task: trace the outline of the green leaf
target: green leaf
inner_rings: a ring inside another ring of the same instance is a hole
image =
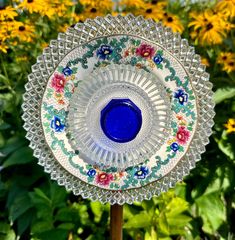
[[[0,150],[3,155],[7,155],[15,151],[19,148],[26,144],[27,143],[26,139],[18,136],[14,136],[10,138],[9,138],[6,143],[6,145],[2,148]]]
[[[38,236],[40,240],[56,240],[54,239],[64,240],[68,239],[68,230],[64,229],[53,229],[48,231],[42,232],[39,234],[37,234],[37,238]]]
[[[141,213],[135,215],[125,223],[123,227],[127,229],[130,228],[143,228],[147,227],[151,225],[151,222],[152,220],[148,213],[145,211],[144,211],[140,212]]]
[[[16,236],[14,231],[11,229],[6,233],[6,234],[2,236],[1,234],[0,236],[0,240],[16,240]]]
[[[103,208],[101,203],[99,202],[91,202],[90,205],[92,211],[95,216],[95,217],[94,221],[97,222],[99,222],[101,218],[103,212]]]
[[[157,234],[155,228],[153,226],[149,229],[146,230],[148,231],[146,231],[144,236],[144,240],[153,240],[158,239],[157,236]]]
[[[51,199],[49,199],[45,193],[40,189],[39,188],[35,188],[34,191],[36,195],[37,196],[41,198],[44,202],[50,205],[51,205]]]
[[[4,222],[0,222],[0,233],[7,234],[5,233],[9,232],[10,228],[10,225],[9,224]]]
[[[3,167],[6,168],[13,165],[25,164],[30,162],[34,160],[34,158],[32,156],[32,150],[28,147],[23,147],[13,153],[7,158],[3,164]]]
[[[198,209],[199,216],[201,216],[203,220],[203,230],[208,233],[211,234],[215,233],[221,225],[225,222],[226,218],[226,211],[224,203],[221,198],[220,195],[220,191],[216,192],[212,192],[208,194],[205,194],[195,200],[196,205]]]
[[[158,223],[159,229],[161,232],[162,233],[167,236],[169,235],[169,227],[168,222],[166,216],[164,212],[161,212],[159,216]]]
[[[75,224],[71,223],[63,223],[58,226],[59,229],[72,230],[75,226]]]
[[[35,234],[40,233],[45,231],[50,230],[53,228],[53,223],[52,221],[44,220],[42,221],[36,222],[32,225],[31,230],[31,231],[34,235],[35,232]],[[59,237],[58,239],[60,239]]]
[[[35,215],[35,209],[31,208],[30,209],[26,211],[26,212],[21,215],[20,216],[17,221],[17,232],[19,236],[20,234],[20,237],[31,224]]]
[[[174,218],[175,218],[180,214],[188,209],[188,204],[184,199],[177,197],[176,197],[172,199],[168,205],[167,203],[166,211],[167,209],[167,214],[166,212],[167,218],[169,217]]]
[[[235,88],[231,88],[225,87],[227,88],[221,88],[217,90],[216,91],[214,94],[213,99],[215,102],[217,104],[225,100],[226,99],[227,99],[231,98],[235,96]]]
[[[18,217],[24,213],[29,209],[33,207],[33,204],[32,204],[30,199],[28,195],[27,194],[23,194],[16,198],[10,208],[10,211],[9,216],[11,221],[15,221]]]

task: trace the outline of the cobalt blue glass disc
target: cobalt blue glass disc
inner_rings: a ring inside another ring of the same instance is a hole
[[[112,99],[104,108],[101,112],[101,116],[100,121],[101,127],[105,135],[110,139],[116,142],[123,143],[131,141],[136,137],[140,130],[142,125],[142,118],[141,111],[131,100],[127,99]]]

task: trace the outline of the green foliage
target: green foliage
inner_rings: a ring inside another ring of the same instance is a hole
[[[34,63],[41,50],[42,39],[47,42],[51,39],[56,37],[56,32],[62,21],[53,23],[39,18],[35,23],[37,28],[38,39],[32,44],[22,44],[14,51],[10,50],[5,54],[0,54],[0,240],[30,239],[35,240],[84,240],[101,240],[109,238],[109,205],[103,205],[98,202],[91,202],[75,196],[49,179],[48,174],[44,173],[42,168],[36,164],[37,160],[33,156],[26,139],[21,118],[22,112],[21,108],[22,96],[28,73],[30,73],[30,65]],[[215,125],[213,129],[213,134],[201,160],[185,179],[173,189],[151,200],[124,206],[124,239],[164,240],[177,239],[197,240],[204,239],[235,239],[235,191],[235,133],[228,133],[224,126],[229,118],[235,118],[235,85],[234,72],[228,74],[222,71],[216,63],[216,54],[220,51],[231,51],[232,40],[218,47],[197,48],[198,53],[208,58],[210,62],[209,72],[214,86],[214,98],[216,105]],[[178,1],[168,7],[173,12],[183,11]],[[17,61],[16,56],[26,56],[28,61]],[[190,37],[187,28],[184,33],[185,38]],[[184,11],[190,11],[190,4],[187,4]],[[137,60],[132,58],[133,64]],[[195,9],[198,5],[192,5]],[[138,45],[138,41],[132,44]]]

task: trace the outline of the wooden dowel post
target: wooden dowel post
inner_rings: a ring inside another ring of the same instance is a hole
[[[111,232],[110,230],[111,236],[111,240],[122,240],[122,230],[123,212],[123,207],[122,205],[114,204],[116,205],[111,205],[111,213],[110,222],[110,226]]]

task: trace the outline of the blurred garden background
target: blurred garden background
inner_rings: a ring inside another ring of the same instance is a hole
[[[194,46],[202,61],[207,67],[213,85],[216,115],[214,121],[213,133],[202,159],[184,180],[174,188],[149,201],[124,206],[124,239],[145,240],[152,240],[159,239],[163,240],[178,239],[196,240],[205,239],[235,239],[235,105],[235,59],[234,46],[235,0],[207,1],[193,1],[121,0],[117,1],[105,0],[12,0],[6,1],[0,0],[0,240],[30,239],[37,240],[48,240],[109,239],[109,206],[83,199],[74,195],[50,180],[49,175],[43,172],[43,168],[38,166],[26,139],[21,118],[22,112],[21,107],[24,88],[31,65],[36,62],[36,58],[48,44],[51,39],[56,39],[58,33],[66,30],[69,26],[73,27],[76,22],[82,22],[87,18],[92,18],[105,15],[109,13],[115,16],[119,14],[125,15],[129,12],[159,21],[177,31]]]

